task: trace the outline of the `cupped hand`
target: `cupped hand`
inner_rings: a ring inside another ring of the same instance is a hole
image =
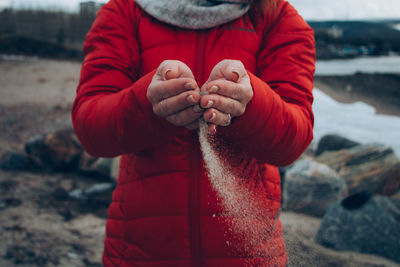
[[[203,115],[203,110],[199,108],[200,94],[200,89],[197,84],[192,72],[188,66],[182,62],[175,60],[166,60],[161,63],[147,90],[147,97],[153,106],[153,112],[157,115],[164,118],[171,123],[177,126],[183,126],[189,129],[194,129],[198,128],[198,119]]]
[[[253,97],[253,90],[250,82],[250,78],[242,62],[237,60],[223,60],[214,67],[207,81],[201,88],[202,95],[200,102],[200,107],[207,109],[203,115],[204,120],[209,123],[209,131],[215,132],[217,126],[227,126],[231,123],[231,119],[242,115],[245,113],[247,105]]]

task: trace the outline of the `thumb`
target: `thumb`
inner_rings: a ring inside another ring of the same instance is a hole
[[[239,82],[241,76],[239,72],[240,71],[234,68],[230,68],[232,69],[226,70],[223,74],[225,79],[226,79],[233,82]]]
[[[225,79],[236,83],[240,81],[241,79],[246,73],[245,69],[242,62],[237,60],[223,60],[217,64],[211,72],[209,80]]]
[[[190,78],[194,79],[193,73],[192,72],[188,66],[184,63],[180,61],[176,60],[166,60],[161,63],[158,69],[158,73],[161,79],[163,80],[167,80],[181,78]]]

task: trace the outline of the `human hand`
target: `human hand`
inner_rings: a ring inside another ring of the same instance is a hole
[[[237,60],[223,60],[216,65],[211,72],[210,76],[206,83],[202,86],[201,91],[202,95],[200,102],[200,107],[207,109],[203,115],[204,120],[209,124],[209,132],[216,132],[216,126],[229,126],[232,118],[244,115],[247,105],[253,97],[253,91],[248,74],[242,62]]]
[[[188,66],[182,62],[175,60],[166,60],[161,63],[147,90],[147,97],[153,106],[153,112],[157,115],[164,118],[171,123],[177,126],[183,126],[189,129],[194,129],[198,128],[198,119],[202,116],[203,110],[199,108],[200,94],[200,89],[195,80],[192,72]]]

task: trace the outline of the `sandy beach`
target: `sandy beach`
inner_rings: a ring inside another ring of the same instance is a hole
[[[101,266],[101,258],[105,225],[104,210],[98,213],[82,212],[71,220],[66,221],[57,198],[57,189],[70,190],[78,186],[88,187],[97,181],[72,174],[9,172],[0,171],[0,193],[9,199],[13,199],[20,204],[0,211],[1,220],[0,225],[0,266],[16,266],[16,258],[20,258],[21,266]],[[34,58],[27,58],[19,61],[10,61],[0,60],[0,155],[9,150],[23,150],[23,144],[35,136],[53,131],[71,125],[70,112],[79,78],[80,62],[47,60]],[[380,257],[350,252],[337,252],[320,246],[313,241],[322,219],[290,212],[283,212],[281,216],[289,257],[289,266],[400,266],[395,263]],[[375,106],[378,112],[400,116],[400,107],[386,105],[370,96],[360,96],[356,94],[349,94],[344,90],[336,90],[336,84],[328,84],[324,81],[317,79],[316,86],[337,100],[351,102],[360,99]]]

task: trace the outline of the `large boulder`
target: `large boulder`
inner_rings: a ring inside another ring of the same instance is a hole
[[[400,210],[400,189],[399,191],[392,195],[391,197],[392,201],[399,207]]]
[[[115,157],[117,158],[113,158],[113,160],[111,168],[111,178],[115,181],[117,182],[119,174],[120,161],[121,157]]]
[[[347,188],[345,182],[339,177],[337,173],[327,166],[308,159],[304,159],[295,163],[287,172],[285,178],[285,184],[283,193],[284,205],[283,204],[284,209],[308,214],[316,216],[323,216],[328,206],[340,200],[347,195]]]
[[[328,151],[337,151],[339,150],[351,148],[361,144],[344,137],[338,135],[332,134],[331,135],[327,135],[322,137],[318,143],[318,145],[315,154],[317,156],[321,155],[323,152]]]
[[[49,169],[59,171],[68,171],[76,169],[81,155],[83,151],[83,149],[78,140],[73,129],[71,128],[65,128],[53,133],[47,134],[34,139],[25,145],[25,150],[34,164],[40,168],[45,169]]]
[[[119,165],[120,157],[112,158],[102,158],[94,157],[85,152],[79,142],[73,129],[69,127],[50,134],[45,134],[34,138],[25,145],[25,151],[9,151],[0,156],[0,169],[11,171],[19,170],[20,171],[37,171],[41,170],[64,171],[77,171],[89,176],[95,177],[99,180],[117,180],[119,172]]]
[[[388,197],[370,197],[365,190],[363,193],[358,193],[347,198],[341,202],[338,202],[329,207],[323,219],[316,237],[317,242],[327,247],[342,251],[346,250],[382,256],[398,262],[400,262],[400,223],[394,215],[399,212]]]
[[[2,169],[8,171],[30,171],[35,169],[35,165],[27,154],[23,152],[17,151],[9,151],[7,152],[1,156],[0,161],[0,169]]]
[[[391,214],[394,219],[399,223],[400,223],[400,207],[398,202],[396,202],[394,198],[383,196],[375,196],[375,198],[374,198],[382,208],[386,209],[387,212]]]
[[[388,171],[385,176],[385,180],[383,185],[381,189],[380,189],[378,193],[384,195],[391,195],[395,193],[396,191],[400,189],[400,165],[397,165],[397,167],[394,167],[389,170]]]
[[[326,152],[314,159],[317,161],[327,165],[337,172],[343,178],[347,185],[350,194],[366,190],[367,191],[372,194],[379,193],[384,193],[389,195],[394,193],[398,190],[400,183],[400,161],[390,147],[379,144],[369,144],[365,145],[361,145],[348,149],[331,152]]]
[[[90,155],[86,152],[84,152],[81,157],[79,164],[78,171],[83,173],[87,175],[93,176],[100,180],[103,179],[110,179],[116,181],[119,173],[119,163],[120,157],[112,158],[100,158],[94,157]]]
[[[112,195],[116,185],[116,183],[102,183],[98,184],[95,184],[86,189],[76,189],[68,193],[69,200],[76,201],[79,205],[78,210],[82,213],[94,213],[98,216],[103,218],[107,218],[107,210],[109,206],[112,199]],[[68,220],[68,211],[62,215]]]

